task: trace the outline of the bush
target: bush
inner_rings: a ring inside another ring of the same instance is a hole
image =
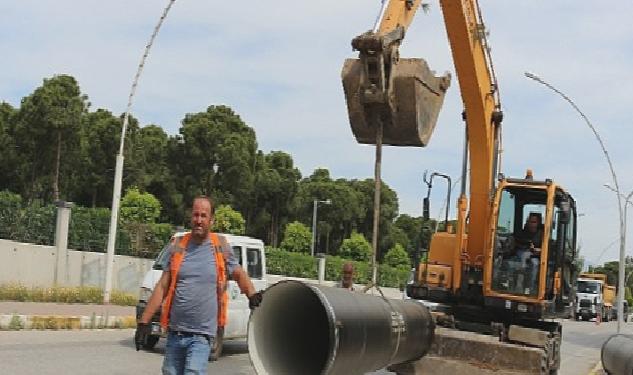
[[[221,205],[216,210],[214,224],[212,230],[218,232],[237,235],[243,235],[245,232],[245,221],[240,212],[234,210],[228,205]]]
[[[129,255],[146,258],[153,259],[160,251],[169,240],[172,234],[172,227],[168,224],[160,224],[152,223],[148,224],[142,223],[128,223],[123,228],[121,237],[119,237],[119,245],[125,245],[125,240],[128,240]],[[125,247],[119,246],[124,249]]]
[[[339,255],[342,257],[359,261],[370,261],[372,254],[371,244],[367,241],[363,235],[356,232],[353,232],[349,238],[344,240],[339,250]]]
[[[308,227],[297,221],[287,224],[284,233],[284,238],[280,245],[281,250],[295,252],[309,252],[312,239],[312,234]]]
[[[284,275],[295,277],[312,278],[317,278],[317,259],[307,254],[304,254],[267,247],[266,250],[266,263],[267,273],[273,274]]]
[[[266,247],[266,254],[267,272],[271,274],[283,275],[291,277],[296,277],[317,279],[318,265],[317,259],[307,254],[303,254],[281,250],[270,247]],[[326,262],[325,279],[332,281],[340,281],[342,267],[345,262],[351,262],[354,266],[354,282],[360,284],[367,284],[371,279],[371,266],[366,262],[353,261],[337,256],[326,256]],[[379,285],[386,287],[398,287],[402,289],[408,280],[410,270],[403,268],[394,268],[387,265],[379,265]]]
[[[407,267],[403,267],[397,268],[391,267],[385,264],[381,264],[379,267],[378,280],[379,285],[383,286],[387,286],[396,287],[403,290],[409,277],[411,270]]]
[[[411,264],[409,257],[403,246],[398,243],[396,243],[394,247],[389,250],[386,254],[384,258],[384,263],[392,267],[397,268],[403,267],[408,269]]]
[[[155,196],[150,193],[142,193],[136,188],[134,187],[127,190],[121,201],[121,205],[120,212],[122,221],[126,222],[147,223],[154,223],[160,215],[161,207],[161,203]]]
[[[36,201],[20,210],[16,218],[15,229],[10,238],[16,241],[28,243],[33,243],[43,245],[54,245],[54,236],[56,221],[56,208],[52,205],[41,205],[41,203]]]
[[[71,210],[69,233],[69,248],[80,250],[96,252],[105,252],[107,246],[107,242],[109,230],[110,218],[110,209],[106,208],[88,208],[79,206],[75,206]]]
[[[6,190],[0,191],[0,236],[4,238],[11,238],[17,230],[19,222],[19,214],[22,207],[22,200],[20,195],[12,193]]]

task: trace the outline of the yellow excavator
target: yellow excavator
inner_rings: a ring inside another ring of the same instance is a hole
[[[538,373],[555,374],[560,365],[561,324],[552,319],[571,316],[573,310],[576,248],[576,203],[569,193],[550,179],[536,180],[529,169],[524,178],[508,178],[499,172],[502,114],[498,87],[487,41],[487,32],[476,0],[440,0],[464,108],[465,134],[461,189],[457,204],[456,226],[445,225],[445,231],[434,233],[427,253],[416,269],[414,280],[407,288],[407,294],[412,298],[433,302],[438,308],[438,322],[458,331],[486,337],[496,336],[501,343],[496,350],[522,350],[530,354],[517,357]],[[353,39],[352,45],[359,53],[359,59],[347,59],[341,72],[352,132],[359,143],[376,144],[376,177],[379,182],[381,149],[383,144],[398,146],[426,146],[430,140],[451,76],[436,77],[423,59],[404,59],[399,56],[399,47],[412,20],[422,4],[420,0],[384,0],[374,29]],[[424,214],[428,217],[429,203],[428,196],[424,200]],[[374,249],[378,231],[374,228]],[[476,337],[469,345],[478,345]]]

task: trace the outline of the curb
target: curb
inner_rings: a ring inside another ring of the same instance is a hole
[[[132,315],[126,316],[104,316],[94,314],[90,316],[44,315],[0,314],[0,330],[24,330],[34,329],[43,330],[47,329],[54,330],[65,330],[114,328],[118,329],[125,328],[136,328],[136,317]]]

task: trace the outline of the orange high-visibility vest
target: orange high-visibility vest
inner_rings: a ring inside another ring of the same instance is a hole
[[[218,327],[225,327],[227,320],[228,296],[226,291],[227,285],[227,278],[223,252],[217,233],[209,233],[209,238],[212,244],[215,248],[216,272],[217,276],[217,296],[218,312],[217,321]],[[185,254],[187,246],[191,237],[191,233],[186,233],[180,240],[178,244],[181,250],[173,253],[171,257],[170,268],[170,283],[168,291],[162,306],[160,323],[163,329],[167,329],[169,322],[169,316],[177,282],[177,276]]]

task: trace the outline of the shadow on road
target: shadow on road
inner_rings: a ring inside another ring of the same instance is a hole
[[[228,340],[224,342],[223,352],[222,356],[229,356],[248,353],[248,346],[247,341],[237,340]]]

